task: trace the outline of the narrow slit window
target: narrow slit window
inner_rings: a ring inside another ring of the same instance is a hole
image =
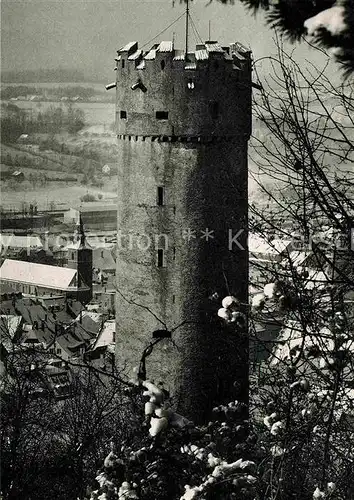
[[[165,259],[164,250],[162,249],[158,249],[157,252],[157,267],[165,267]]]
[[[159,206],[163,206],[164,204],[164,187],[162,186],[158,186],[157,189],[157,205]]]
[[[121,62],[121,67],[124,68],[125,66],[125,61],[123,58]]]
[[[120,113],[120,118],[123,119],[127,119],[127,112],[125,110],[121,110]]]
[[[159,120],[167,120],[168,118],[168,112],[166,111],[156,111],[156,119]]]

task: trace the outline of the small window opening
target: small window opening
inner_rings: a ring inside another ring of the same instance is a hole
[[[165,267],[165,261],[164,250],[162,249],[158,249],[157,252],[157,267]]]
[[[124,68],[125,66],[125,61],[123,58],[122,60],[121,63],[122,61],[121,67]]]
[[[164,187],[160,186],[158,186],[157,189],[157,205],[159,206],[163,206],[164,204]]]
[[[160,66],[161,64],[161,70],[164,70],[165,66],[165,62],[166,61],[162,60]]]
[[[156,119],[159,120],[167,120],[168,118],[168,112],[166,111],[156,111]]]
[[[190,78],[189,77],[187,84],[188,89],[193,90],[195,88],[195,84],[194,79]]]
[[[56,354],[59,355],[61,354],[61,348],[57,348],[56,350]]]
[[[172,302],[174,305],[175,301],[175,296],[173,293],[172,298]]]
[[[176,247],[173,247],[173,260],[175,260],[176,256]]]
[[[217,119],[219,114],[219,103],[216,101],[211,101],[209,104],[209,109],[211,116],[213,119]]]
[[[101,256],[102,260],[104,257],[104,253],[105,252],[101,251]]]
[[[120,118],[123,119],[127,119],[127,112],[123,110],[121,110],[120,113]]]

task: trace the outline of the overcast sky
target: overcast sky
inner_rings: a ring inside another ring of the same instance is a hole
[[[55,68],[57,67],[76,68],[88,74],[102,75],[102,79],[112,80],[116,50],[128,41],[135,40],[140,41],[140,46],[155,36],[183,13],[184,6],[177,0],[173,8],[172,0],[1,0],[1,19],[2,71],[17,69]],[[208,24],[211,20],[211,38],[226,44],[237,40],[252,48],[255,58],[265,56],[274,50],[271,31],[264,23],[264,18],[261,13],[255,18],[238,2],[233,5],[224,6],[215,0],[208,6],[208,0],[193,0],[191,8],[192,17],[201,36],[205,41],[208,37]],[[156,40],[169,40],[175,32],[176,45],[183,48],[184,40],[184,20],[179,21]],[[309,50],[303,44],[297,51],[301,58],[309,56]],[[191,32],[191,45],[195,45],[195,40]]]

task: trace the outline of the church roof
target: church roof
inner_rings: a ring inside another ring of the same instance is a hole
[[[0,269],[0,279],[3,280],[28,284],[61,290],[66,290],[72,286],[72,283],[77,274],[77,270],[69,268],[40,264],[9,259],[6,259],[3,263]]]

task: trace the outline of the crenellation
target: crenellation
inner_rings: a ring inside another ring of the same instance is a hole
[[[246,53],[242,48],[242,53],[234,54],[236,44],[223,48],[216,42],[207,42],[203,45],[199,44],[195,53],[190,52],[186,58],[184,52],[176,50],[170,42],[162,42],[163,50],[159,51],[161,44],[156,44],[149,50],[144,53],[137,48],[137,44],[129,44],[119,51],[120,55],[128,56],[122,70],[117,72],[117,109],[124,109],[127,114],[126,120],[117,120],[117,135],[143,135],[170,136],[174,135],[207,136],[212,134],[221,136],[228,135],[243,135],[250,132],[251,80],[251,66],[247,60]],[[167,120],[159,120],[155,114],[160,111],[169,115]],[[215,112],[217,105],[213,109],[213,102],[222,103]],[[244,87],[237,86],[240,81],[244,82]]]

